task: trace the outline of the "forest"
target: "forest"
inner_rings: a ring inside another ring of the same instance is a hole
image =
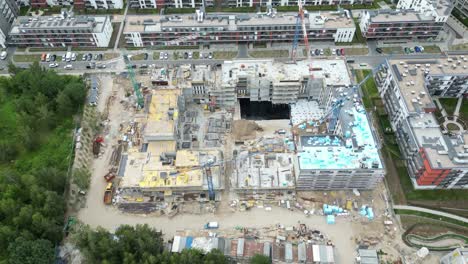
[[[41,264],[56,263],[58,248],[64,237],[64,217],[66,210],[66,192],[68,181],[69,170],[73,156],[73,132],[78,126],[87,91],[84,80],[80,77],[64,75],[59,75],[53,70],[45,69],[35,62],[29,69],[22,69],[9,65],[10,77],[0,77],[0,264]],[[219,251],[213,251],[206,254],[194,249],[172,254],[166,250],[162,233],[145,225],[129,226],[121,226],[113,233],[101,228],[92,229],[87,226],[75,225],[68,240],[79,248],[85,259],[85,263],[166,264],[201,263],[213,264],[234,263]],[[253,258],[251,263],[260,264],[271,262],[268,258],[258,255]]]
[[[28,69],[22,69],[9,65],[10,77],[0,77],[0,248],[0,263],[37,264],[54,262],[55,248],[62,240],[65,208],[64,196],[67,180],[67,173],[72,155],[72,145],[73,129],[77,126],[74,118],[81,110],[86,94],[86,86],[80,77],[61,75],[43,68],[37,62]]]

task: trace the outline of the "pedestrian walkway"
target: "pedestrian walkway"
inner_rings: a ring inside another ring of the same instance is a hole
[[[420,207],[413,206],[399,205],[394,205],[393,207],[394,209],[403,210],[410,210],[420,212],[429,213],[435,215],[441,216],[449,218],[466,223],[468,223],[468,218],[463,217],[456,215],[444,212],[434,210]]]

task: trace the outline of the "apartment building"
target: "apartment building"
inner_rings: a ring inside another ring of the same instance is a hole
[[[468,17],[468,0],[455,0],[454,3],[454,8],[455,8],[461,12],[465,17]]]
[[[17,5],[16,5],[15,1],[11,0],[0,0],[0,46],[5,49],[8,36],[11,26],[15,19],[18,15],[19,10]]]
[[[361,13],[359,26],[364,37],[368,39],[384,40],[404,42],[400,40],[410,40],[414,41],[432,39],[436,39],[444,28],[444,26],[451,12],[453,7],[451,3],[445,0],[441,1],[433,2],[429,0],[422,0],[414,1],[403,0],[398,3],[397,10],[380,10],[376,11],[370,10],[366,10]]]
[[[431,189],[440,188],[444,189],[461,188],[468,188],[468,132],[449,133],[439,122],[434,114],[436,106],[432,99],[433,96],[450,97],[459,97],[468,95],[468,63],[466,58],[457,59],[445,59],[398,61],[390,60],[375,74],[376,82],[398,142],[403,158],[406,162],[408,173],[416,189]]]
[[[107,47],[113,31],[109,16],[71,16],[65,14],[54,16],[43,16],[35,18],[31,17],[18,17],[13,24],[9,34],[10,37],[9,44],[20,47],[66,47],[70,46],[75,47]]]
[[[296,28],[296,19],[297,13],[288,13],[276,14],[272,12],[263,15],[245,14],[208,14],[198,11],[193,15],[162,16],[158,15],[136,16],[127,16],[127,22],[123,32],[125,36],[127,46],[134,47],[168,46],[185,45],[208,45],[214,42],[219,43],[260,43],[289,42],[293,41]],[[310,42],[319,41],[351,42],[355,31],[355,24],[347,11],[343,12],[331,12],[309,13],[306,19],[306,28],[308,36]]]

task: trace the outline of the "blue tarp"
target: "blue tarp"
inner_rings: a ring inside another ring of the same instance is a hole
[[[186,238],[186,241],[185,248],[190,249],[192,247],[193,237],[189,236]]]
[[[328,215],[327,218],[327,224],[335,224],[335,216],[331,215]]]

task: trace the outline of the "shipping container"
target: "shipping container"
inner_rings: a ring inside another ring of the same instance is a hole
[[[178,252],[179,247],[180,243],[180,236],[175,236],[173,242],[172,246],[172,250],[170,251],[174,252]]]
[[[237,250],[237,257],[243,257],[244,253],[244,242],[245,242],[244,238],[240,238],[238,239]]]

